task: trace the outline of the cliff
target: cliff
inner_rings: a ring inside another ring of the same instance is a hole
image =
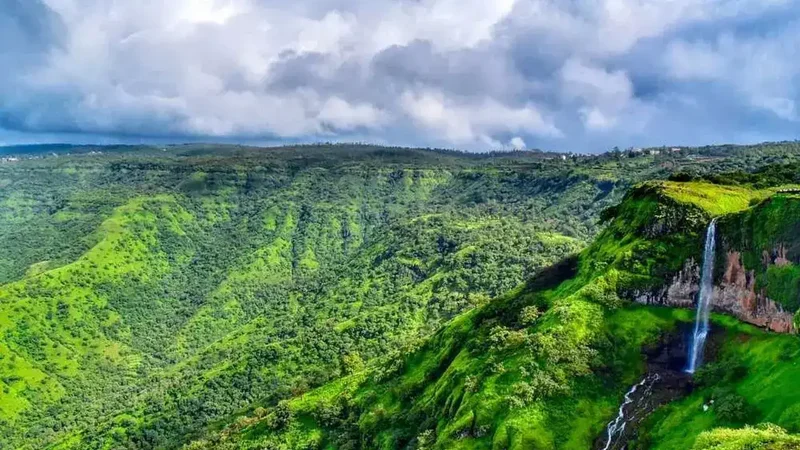
[[[723,278],[715,285],[712,300],[712,308],[716,312],[732,315],[742,321],[780,333],[792,333],[797,332],[793,323],[793,313],[784,309],[782,305],[766,296],[763,290],[757,292],[755,286],[755,272],[744,268],[741,261],[741,255],[737,252],[727,252],[726,257],[726,264]],[[680,271],[661,290],[640,292],[635,295],[636,303],[684,308],[693,308],[700,284],[700,266],[691,258]]]
[[[745,322],[780,333],[795,333],[798,329],[793,319],[800,303],[800,197],[779,193],[745,210],[722,216],[719,220],[718,250],[715,265],[715,279],[712,306],[714,311],[731,315]],[[651,287],[634,291],[632,297],[637,303],[686,308],[694,307],[700,280],[700,265],[696,258],[688,258],[681,269],[659,287]]]

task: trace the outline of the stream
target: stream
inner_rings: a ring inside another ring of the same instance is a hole
[[[615,444],[619,444],[620,439],[624,436],[625,430],[628,423],[635,419],[634,415],[636,414],[639,404],[645,402],[652,392],[654,384],[660,380],[661,376],[656,373],[646,375],[642,381],[635,385],[625,394],[623,402],[619,409],[617,417],[607,425],[606,432],[606,443],[602,450],[609,450],[613,448],[617,448]]]

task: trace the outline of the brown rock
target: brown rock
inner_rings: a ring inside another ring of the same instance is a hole
[[[742,264],[741,255],[737,252],[728,252],[726,260],[726,269],[719,285],[715,286],[712,304],[714,310],[730,314],[746,322],[778,332],[785,333],[794,332],[793,319],[793,314],[783,310],[781,305],[767,297],[764,292],[755,292],[755,271],[747,271]]]
[[[755,273],[744,268],[739,252],[729,252],[726,256],[726,267],[720,283],[713,288],[712,307],[714,311],[731,315],[745,322],[780,333],[794,333],[793,314],[783,310],[781,305],[767,297],[764,292],[755,292]],[[689,260],[673,278],[669,285],[655,292],[638,292],[633,295],[637,303],[694,309],[696,297],[699,291],[700,267],[694,260]]]
[[[776,250],[777,255],[774,262],[775,265],[781,267],[790,265],[791,261],[787,258],[785,245],[781,244]]]

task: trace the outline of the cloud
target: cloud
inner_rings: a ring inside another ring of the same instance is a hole
[[[369,104],[359,104],[353,105],[344,100],[336,97],[332,97],[327,100],[321,108],[318,118],[324,123],[329,124],[335,130],[342,130],[347,131],[359,128],[374,128],[386,123],[388,119],[387,114]]]
[[[800,22],[789,22],[787,29],[756,36],[743,36],[728,32],[721,33],[712,40],[677,40],[669,45],[664,62],[668,74],[677,80],[692,82],[704,82],[723,86],[746,100],[751,107],[773,113],[777,118],[789,121],[797,121],[796,106],[799,92],[797,83],[800,72],[800,38],[795,31]]]
[[[798,0],[581,0],[566,2],[547,0],[375,0],[367,3],[353,0],[193,0],[118,2],[103,0],[0,0],[0,83],[0,133],[25,142],[67,135],[69,139],[170,140],[368,140],[400,144],[435,145],[478,150],[531,147],[591,152],[619,145],[681,144],[794,137],[798,116],[800,57]]]
[[[615,126],[618,120],[618,116],[624,113],[634,101],[633,88],[632,82],[624,71],[618,70],[612,72],[600,67],[592,66],[575,59],[570,59],[563,66],[560,75],[565,99],[576,100],[580,105],[578,110],[587,129],[592,130],[606,130]]]
[[[527,148],[527,146],[525,142],[521,137],[517,136],[510,140],[509,145],[512,148],[516,150],[521,150]]]
[[[404,111],[414,122],[428,129],[431,133],[432,138],[459,144],[468,144],[472,142],[482,142],[498,148],[493,136],[505,132],[525,132],[529,134],[550,137],[561,137],[561,132],[553,124],[546,120],[538,109],[529,104],[516,108],[508,107],[488,98],[472,103],[454,103],[440,92],[405,92],[401,97],[401,103]]]

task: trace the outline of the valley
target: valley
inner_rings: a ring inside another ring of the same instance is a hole
[[[398,448],[428,445],[438,448],[592,448],[626,395],[653,367],[644,350],[663,341],[665,335],[691,331],[695,311],[688,309],[632,306],[626,296],[661,287],[665,276],[677,272],[687,260],[700,261],[708,221],[717,216],[723,224],[745,216],[770,218],[752,230],[770,229],[771,238],[759,241],[742,229],[729,236],[720,225],[722,247],[758,252],[795,233],[799,218],[790,211],[800,199],[784,194],[741,190],[704,182],[683,183],[647,183],[631,191],[622,202],[605,216],[612,221],[578,257],[539,273],[528,284],[456,319],[410,355],[288,401],[283,406],[240,421],[196,448],[269,448],[286,442],[291,449],[312,446]],[[738,449],[734,441],[763,442],[761,448],[790,448],[796,438],[777,427],[796,429],[790,406],[795,402],[787,386],[800,355],[796,336],[771,333],[725,316],[713,316],[707,351],[709,357],[674,401],[659,408],[637,425],[625,448],[715,448],[719,441]],[[719,195],[711,208],[707,192]],[[781,205],[779,214],[767,214],[775,204]],[[770,422],[760,428],[729,429]],[[759,261],[769,271],[771,260]],[[753,307],[743,298],[742,308]]]
[[[108,449],[419,448],[605,448],[606,425],[616,417],[627,392],[649,374],[661,374],[652,384],[652,403],[623,437],[627,448],[715,448],[717,442],[760,439],[791,445],[800,429],[791,386],[800,357],[794,314],[800,307],[800,197],[796,193],[800,150],[792,143],[744,147],[707,147],[660,155],[609,154],[565,159],[536,151],[476,156],[448,151],[339,145],[268,149],[193,145],[162,148],[68,148],[69,155],[26,157],[0,167],[0,382],[0,448]],[[694,319],[706,229],[712,218],[717,220],[708,357],[692,378],[679,376]]]

